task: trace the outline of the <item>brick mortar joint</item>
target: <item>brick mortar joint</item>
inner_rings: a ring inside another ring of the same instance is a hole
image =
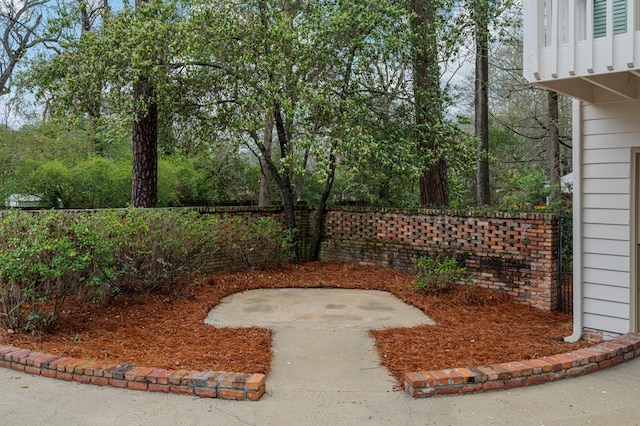
[[[148,390],[148,384],[155,384],[146,378],[159,368],[121,364],[103,364],[92,360],[68,357],[62,357],[7,345],[0,345],[0,367],[4,367],[34,375],[41,375],[61,379],[68,376],[72,380],[89,383],[79,377],[98,378],[106,380],[109,385],[116,387],[114,383],[127,383],[127,389],[129,383],[144,384],[144,390]],[[260,373],[236,373],[221,371],[205,371],[183,370],[181,371],[174,371],[168,376],[178,379],[191,375],[211,373],[216,376],[215,386],[207,386],[206,379],[203,386],[198,386],[192,381],[184,385],[175,385],[168,381],[166,385],[156,384],[160,386],[165,386],[168,392],[172,387],[189,388],[195,393],[197,388],[202,388],[214,391],[213,395],[199,395],[220,398],[220,391],[242,392],[242,400],[251,400],[247,394],[256,395],[255,401],[259,399],[262,395],[261,391],[265,388],[265,376]],[[135,368],[152,370],[145,374],[145,379],[141,381],[131,376],[127,377],[126,372]],[[91,373],[76,368],[81,365],[92,365]],[[49,362],[43,362],[35,367],[33,363],[38,359]],[[227,377],[233,377],[233,381],[223,383],[223,379]],[[257,387],[248,385],[253,380],[257,383]],[[73,366],[71,372],[67,371],[67,366]],[[115,378],[113,372],[117,373]]]
[[[430,397],[435,395],[454,394],[502,389],[534,385],[592,373],[640,356],[640,334],[629,333],[607,341],[590,347],[537,359],[511,362],[486,366],[480,366],[468,369],[452,369],[410,372],[405,374],[405,391],[413,397]],[[450,371],[460,374],[460,370],[468,371],[475,376],[464,379],[463,383],[455,383]],[[449,380],[446,384],[434,377],[448,376]],[[596,359],[598,354],[604,355],[601,360]]]

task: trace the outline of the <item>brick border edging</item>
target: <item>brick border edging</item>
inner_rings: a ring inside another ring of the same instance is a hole
[[[173,370],[122,364],[116,364],[54,355],[10,346],[0,345],[0,367],[37,375],[81,383],[137,390],[191,395],[205,397],[238,400],[259,400],[266,391],[265,374],[233,373],[218,371]]]
[[[473,368],[460,368],[414,372],[405,374],[405,391],[415,398],[423,398],[433,396],[479,392],[520,387],[555,381],[571,377],[592,373],[640,356],[640,334],[629,333],[591,347],[570,352],[536,359],[481,366]]]

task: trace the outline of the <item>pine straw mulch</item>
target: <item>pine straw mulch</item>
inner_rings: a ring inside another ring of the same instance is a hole
[[[484,289],[459,286],[450,292],[435,296],[420,294],[411,289],[412,276],[389,269],[346,263],[308,263],[301,265],[282,264],[269,270],[211,274],[172,285],[170,290],[151,296],[120,296],[109,306],[71,307],[60,319],[56,332],[31,334],[0,332],[0,343],[65,356],[163,368],[268,373],[271,359],[271,331],[260,328],[215,328],[204,324],[203,320],[211,308],[227,295],[248,289],[302,287],[307,288],[330,287],[385,290],[422,310],[435,321],[436,325],[370,331],[383,363],[402,384],[404,372],[460,367],[467,367],[534,358],[565,352],[588,346],[588,342],[566,343],[561,339],[572,332],[571,316],[546,312],[510,301],[507,297]]]

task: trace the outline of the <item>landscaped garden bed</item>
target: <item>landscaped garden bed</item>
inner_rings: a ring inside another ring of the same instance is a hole
[[[1,329],[0,343],[64,356],[170,369],[237,371],[249,373],[268,373],[271,359],[271,332],[262,328],[218,329],[204,325],[203,321],[210,309],[224,297],[235,292],[256,288],[327,287],[382,290],[391,292],[402,300],[421,309],[435,321],[437,325],[372,331],[383,364],[388,367],[401,384],[407,372],[460,367],[469,367],[536,358],[570,351],[590,345],[586,342],[565,343],[562,337],[571,334],[572,327],[570,315],[542,311],[510,300],[508,296],[473,287],[457,286],[450,291],[433,295],[416,292],[412,285],[414,276],[389,269],[346,263],[324,263],[317,262],[298,265],[283,264],[264,270],[251,270],[243,272],[222,272],[189,278],[176,278],[170,286],[153,294],[137,295],[120,294],[107,306],[88,302],[83,306],[71,304],[64,309],[53,331],[25,333]]]

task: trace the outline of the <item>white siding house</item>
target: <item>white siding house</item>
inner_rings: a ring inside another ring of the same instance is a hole
[[[640,0],[524,0],[524,74],[529,81],[574,98],[573,120],[574,274],[574,333],[567,340],[577,340],[585,332],[595,332],[605,339],[618,334],[640,331],[639,291],[640,265],[640,133]]]

